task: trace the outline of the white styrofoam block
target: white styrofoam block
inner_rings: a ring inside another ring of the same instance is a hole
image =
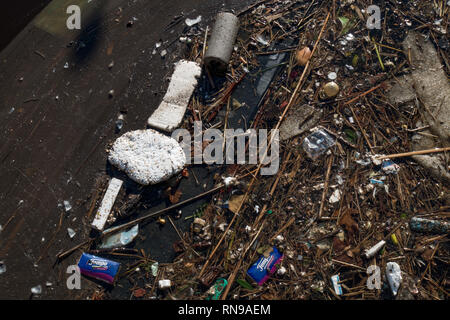
[[[186,159],[184,151],[176,140],[151,129],[145,130],[138,130],[126,133],[116,140],[109,154],[108,159],[110,163],[126,173],[130,179],[140,184],[145,185],[156,184],[166,180],[182,170],[186,162]]]
[[[160,105],[148,119],[148,125],[154,128],[168,132],[171,132],[179,126],[183,118],[193,92],[198,82],[198,78],[201,74],[201,68],[198,63],[184,60],[181,60],[175,64],[175,69],[170,81],[167,91]]]
[[[109,183],[108,188],[102,200],[100,207],[97,212],[92,223],[92,227],[100,231],[103,230],[112,208],[122,185],[123,181],[116,178],[112,178]]]
[[[161,280],[159,280],[159,288],[162,289],[166,289],[171,287],[171,280],[165,279]]]

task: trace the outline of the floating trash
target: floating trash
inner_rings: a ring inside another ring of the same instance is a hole
[[[171,280],[165,279],[161,280],[159,280],[158,285],[159,283],[159,288],[163,290],[166,289],[170,288],[172,284],[171,285]]]
[[[396,296],[398,292],[398,290],[402,281],[402,278],[400,266],[397,263],[393,262],[388,262],[386,266],[386,277],[388,281],[389,285],[394,296]]]
[[[247,273],[250,277],[260,285],[267,281],[270,275],[276,271],[276,266],[280,263],[284,256],[278,251],[276,247],[273,247],[266,252],[250,267]]]
[[[303,148],[308,155],[311,159],[315,160],[324,153],[331,147],[335,144],[335,140],[327,133],[324,130],[320,129],[314,132],[304,139]]]
[[[158,262],[156,262],[152,264],[151,267],[151,271],[153,276],[156,277],[158,272],[159,265]]]
[[[127,245],[133,241],[134,239],[138,234],[139,228],[138,230],[139,225],[135,225],[135,226],[128,230],[110,236],[103,240],[99,247],[101,249],[109,249],[126,246]],[[106,233],[109,230],[105,230]]]
[[[337,75],[336,72],[330,72],[328,75],[328,79],[331,80],[335,80],[337,79]]]
[[[78,266],[80,269],[81,274],[90,277],[106,282],[113,285],[115,282],[120,270],[120,263],[89,254],[83,253],[78,263]]]
[[[116,123],[116,128],[119,132],[123,127],[124,123],[124,117],[121,113],[121,115],[119,115],[117,120]]]
[[[266,46],[269,44],[269,41],[265,39],[265,37],[260,34],[255,38],[259,43],[260,43]]]
[[[71,239],[76,235],[76,233],[73,229],[69,228],[67,229],[68,233],[68,234]]]
[[[342,194],[340,190],[338,189],[336,189],[331,196],[329,200],[330,203],[335,203],[340,201],[341,195]]]
[[[41,285],[37,285],[37,286],[31,288],[31,293],[34,295],[38,295],[42,293],[42,287]]]
[[[190,27],[195,25],[199,23],[200,21],[201,23],[202,17],[200,14],[197,18],[193,19],[191,19],[187,18],[185,21],[186,25]]]
[[[443,220],[431,220],[417,217],[413,217],[410,222],[410,226],[411,230],[416,232],[433,233],[439,234],[440,233],[444,234],[449,232],[450,230],[450,223]]]
[[[337,295],[341,295],[343,294],[342,287],[339,283],[340,280],[339,275],[335,275],[331,277],[331,278],[335,292]]]
[[[325,84],[319,93],[319,97],[323,100],[327,99],[331,99],[337,96],[339,92],[340,88],[339,87],[336,83],[332,81]]]
[[[385,245],[386,241],[383,240],[379,242],[371,248],[366,250],[364,254],[365,254],[366,258],[370,258],[372,257]]]
[[[72,208],[72,207],[69,201],[65,200],[66,201],[63,201],[64,208],[66,212],[70,211]]]
[[[383,161],[382,166],[382,170],[388,174],[397,174],[400,169],[400,166],[396,164],[393,161],[389,160],[385,160],[387,161]]]

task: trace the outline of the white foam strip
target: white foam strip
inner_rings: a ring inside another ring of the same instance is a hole
[[[171,132],[179,126],[182,121],[193,92],[198,82],[198,78],[202,72],[199,63],[181,60],[175,64],[175,69],[170,81],[168,89],[160,105],[148,119],[148,125],[154,128],[168,132]]]
[[[115,201],[123,183],[122,179],[112,178],[109,183],[108,188],[102,200],[101,205],[96,214],[91,226],[99,231],[103,230],[106,223]]]

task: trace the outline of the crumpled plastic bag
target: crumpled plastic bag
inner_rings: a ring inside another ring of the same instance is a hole
[[[319,129],[308,136],[304,139],[303,144],[303,148],[308,155],[312,160],[315,160],[325,153],[327,150],[335,144],[335,139],[331,137],[328,133],[321,129]]]

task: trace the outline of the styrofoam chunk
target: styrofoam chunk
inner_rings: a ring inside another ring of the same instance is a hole
[[[111,164],[122,170],[127,174],[129,178],[138,183],[144,185],[156,184],[166,180],[182,170],[186,162],[185,154],[183,150],[176,140],[151,129],[145,130],[138,130],[126,133],[117,139],[113,145],[108,158]]]
[[[105,225],[108,218],[117,196],[123,183],[122,179],[112,178],[109,183],[108,188],[104,196],[100,207],[97,212],[93,222],[92,227],[100,231],[102,231]]]
[[[171,132],[179,126],[183,118],[191,96],[197,84],[202,69],[198,63],[184,60],[181,60],[176,63],[174,72],[171,79],[168,89],[161,103],[155,112],[149,117],[148,122],[149,126],[168,132]]]

